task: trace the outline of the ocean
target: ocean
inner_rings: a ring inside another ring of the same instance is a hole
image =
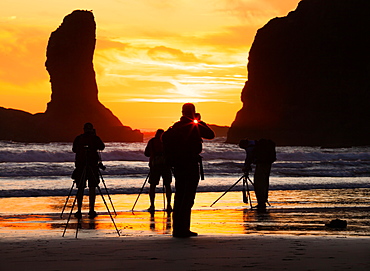
[[[360,147],[333,149],[316,147],[277,147],[277,160],[272,166],[270,181],[269,204],[267,214],[260,214],[250,207],[256,203],[252,182],[249,182],[251,201],[244,204],[241,192],[243,188],[241,181],[234,185],[243,175],[241,170],[245,157],[245,151],[234,144],[225,144],[225,138],[218,138],[204,142],[203,161],[206,180],[201,180],[192,213],[192,229],[203,234],[293,234],[363,236],[370,236],[370,147]],[[71,177],[74,167],[74,155],[71,143],[23,143],[0,141],[0,236],[35,236],[57,234],[49,229],[56,229],[59,235],[67,227],[65,223],[77,189],[70,190],[73,183]],[[98,195],[95,207],[100,216],[93,221],[84,219],[83,232],[84,236],[96,235],[110,236],[117,234],[107,213],[107,208],[112,209],[106,195],[105,186],[110,195],[118,214],[114,219],[123,235],[171,234],[171,217],[163,215],[164,199],[162,195],[162,183],[157,187],[156,207],[157,211],[153,217],[145,210],[149,207],[148,184],[144,186],[143,194],[139,194],[148,174],[148,158],[143,155],[146,143],[124,143],[112,142],[106,144],[106,149],[100,153],[106,169],[101,171],[104,181],[100,185],[109,208]],[[343,231],[330,230],[325,227],[326,223],[337,218],[346,220],[349,226]],[[76,227],[76,221],[71,221],[70,229],[67,234],[73,235]],[[69,202],[62,220],[60,215],[67,200]],[[135,213],[131,212],[136,202]],[[100,229],[93,232],[87,229]],[[249,178],[253,181],[253,172]],[[28,234],[36,230],[37,234]],[[89,209],[85,204],[84,211]],[[72,196],[67,198],[71,190]]]
[[[281,147],[277,146],[277,160],[272,167],[270,182],[270,190],[343,189],[370,188],[370,147],[336,148],[338,149],[314,147]],[[71,174],[74,168],[74,155],[71,143],[22,143],[6,141],[0,141],[0,197],[67,196],[72,184]],[[139,192],[148,174],[148,158],[144,156],[146,142],[138,143],[125,143],[111,142],[106,144],[106,149],[100,153],[106,169],[101,171],[105,183],[110,194],[134,194]],[[245,158],[245,151],[234,144],[224,143],[226,138],[217,138],[211,141],[205,141],[202,155],[205,175],[205,180],[200,181],[198,192],[221,192],[233,185],[242,175],[241,169]],[[237,192],[242,189],[241,182],[232,189]],[[249,176],[253,179],[253,173]]]

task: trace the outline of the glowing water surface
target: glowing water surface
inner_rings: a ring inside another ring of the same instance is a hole
[[[370,221],[369,217],[370,209],[370,189],[363,188],[361,189],[300,190],[288,191],[271,191],[269,201],[271,205],[265,213],[258,212],[242,202],[241,192],[229,192],[211,207],[209,206],[223,193],[198,193],[192,214],[192,229],[203,235],[265,234],[296,234],[325,235],[366,236],[370,235]],[[171,235],[171,215],[162,211],[164,207],[162,193],[157,193],[156,204],[157,211],[153,214],[146,211],[149,206],[148,194],[144,194],[140,196],[134,211],[131,210],[138,194],[120,195],[110,195],[117,215],[115,215],[108,199],[105,195],[106,203],[113,217],[109,217],[107,209],[100,196],[97,198],[96,207],[99,216],[93,220],[87,218],[88,202],[86,197],[83,208],[83,215],[79,236],[118,236],[112,222],[112,218],[122,236],[145,236],[154,234]],[[60,215],[67,197],[0,198],[0,235],[5,236],[39,236],[46,235],[61,236],[69,216],[74,197],[72,195],[61,219]],[[349,226],[343,230],[334,230],[326,227],[325,223],[337,218],[347,220]],[[74,238],[77,224],[77,220],[72,215],[66,233],[66,238]],[[253,192],[251,191],[252,205],[256,204]]]

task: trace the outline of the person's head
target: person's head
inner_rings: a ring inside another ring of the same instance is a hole
[[[93,124],[88,122],[89,123],[85,123],[84,125],[84,129],[83,127],[85,133],[93,133],[94,131],[94,129]]]
[[[254,140],[242,139],[241,141],[240,139],[239,146],[241,148],[246,149],[255,145],[255,141]]]
[[[185,103],[182,107],[182,112],[183,116],[193,119],[195,118],[196,111],[195,108],[194,104],[190,103]]]
[[[164,132],[164,130],[162,129],[158,129],[156,132],[155,136],[156,138],[160,138]]]

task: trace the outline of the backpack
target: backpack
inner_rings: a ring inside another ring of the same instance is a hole
[[[162,138],[164,154],[165,159],[170,166],[174,166],[180,155],[181,157],[181,151],[182,153],[181,147],[184,145],[180,143],[182,141],[181,137],[183,137],[171,126],[168,130],[163,133]]]
[[[162,138],[163,145],[165,158],[167,162],[170,166],[174,166],[196,160],[197,162],[199,159],[199,155],[202,150],[202,141],[199,136],[189,135],[187,129],[179,125],[176,127],[170,127],[167,131],[163,133]]]
[[[158,168],[163,168],[167,166],[166,160],[164,155],[163,154],[159,154],[159,155],[154,156],[151,162],[151,166]]]
[[[253,151],[254,160],[254,164],[261,163],[272,163],[277,160],[276,159],[276,146],[275,142],[269,139],[261,139],[257,141]]]

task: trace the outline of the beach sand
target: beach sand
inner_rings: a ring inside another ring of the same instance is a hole
[[[260,236],[255,235],[237,236],[199,236],[195,238],[183,239],[172,238],[168,236],[158,235],[146,237],[112,237],[100,238],[86,237],[80,239],[53,237],[55,238],[24,238],[0,242],[1,247],[0,270],[370,270],[369,249],[370,240],[366,238],[349,238],[298,236]]]
[[[313,208],[281,208],[273,206],[265,213],[259,213],[240,202],[240,192],[231,192],[211,209],[209,205],[222,193],[198,193],[192,216],[192,230],[197,231],[199,236],[186,239],[172,238],[171,233],[171,216],[159,210],[153,215],[144,211],[148,206],[147,195],[142,195],[134,211],[130,211],[137,195],[111,195],[118,215],[109,216],[103,202],[98,200],[97,205],[98,217],[92,220],[87,218],[85,211],[80,230],[76,231],[77,221],[73,217],[69,222],[69,228],[65,227],[70,209],[68,205],[61,219],[60,213],[67,197],[4,198],[0,198],[0,270],[167,270],[370,270],[369,207],[341,208],[317,206]],[[345,219],[348,223],[347,229],[329,229],[324,224],[335,218]],[[163,200],[159,194],[157,198],[157,208],[163,207]],[[118,230],[116,231],[112,218]]]

